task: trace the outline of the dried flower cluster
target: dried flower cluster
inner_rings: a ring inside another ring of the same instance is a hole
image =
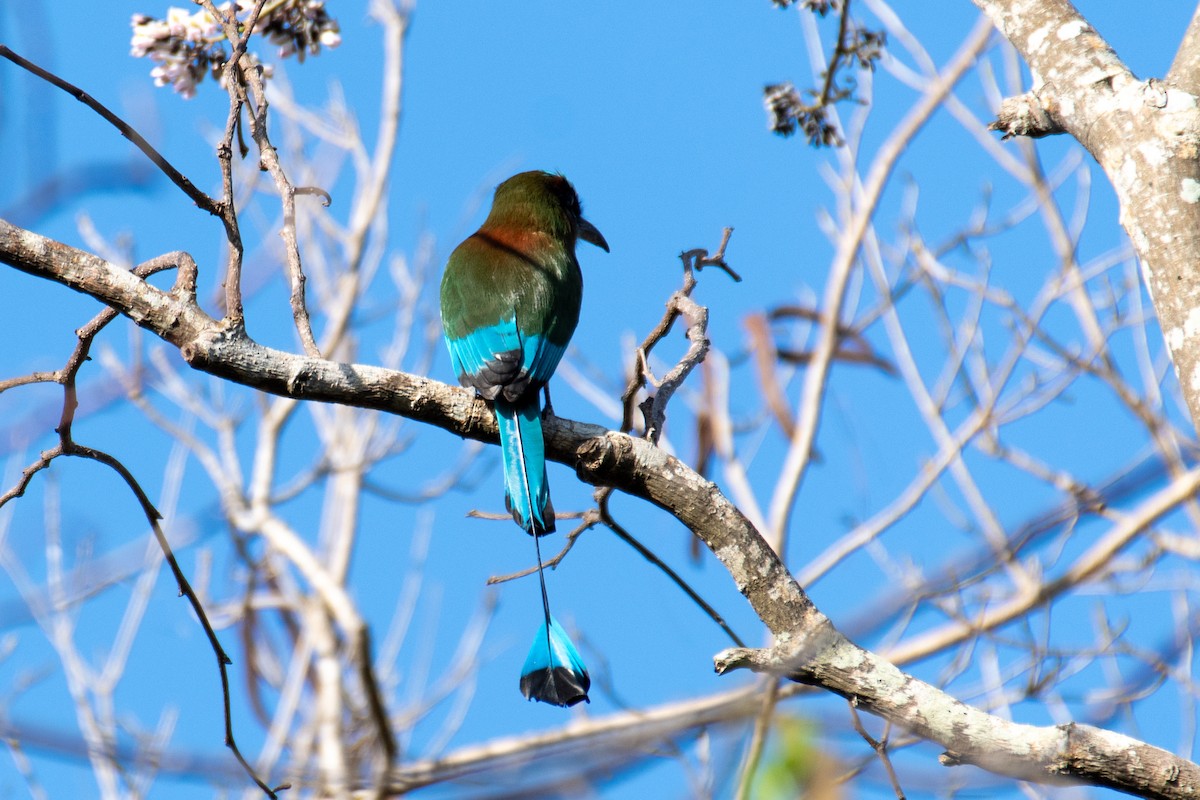
[[[792,83],[787,81],[764,86],[763,101],[768,114],[768,125],[773,132],[787,137],[800,130],[811,145],[818,146],[842,146],[842,138],[831,118],[830,108],[841,101],[857,101],[855,76],[852,69],[873,70],[876,62],[882,57],[886,42],[886,35],[881,31],[873,31],[847,20],[843,20],[839,39],[830,58],[821,89],[806,89],[802,94]],[[822,13],[815,5],[812,10]]]
[[[322,45],[331,48],[338,46],[341,40],[337,21],[330,17],[325,9],[324,0],[297,0],[292,2],[284,2],[275,7],[269,16],[265,11],[258,27],[259,31],[267,36],[270,41],[279,46],[278,56],[284,58],[295,54],[301,62],[307,53],[318,54]]]
[[[803,0],[799,3],[800,7],[818,14],[824,17],[831,9],[840,11],[841,7],[837,0]],[[796,0],[771,0],[778,8],[786,8],[796,3]]]
[[[185,9],[170,7],[164,20],[137,13],[132,18],[131,54],[136,57],[148,57],[156,64],[150,73],[157,86],[171,85],[174,90],[186,98],[194,96],[197,84],[209,73],[223,85],[225,64],[231,56],[223,23],[204,8],[191,14]],[[318,54],[322,46],[334,48],[341,42],[338,23],[326,12],[324,0],[276,0],[265,5],[256,25],[257,30],[279,47],[278,56],[283,58],[295,55],[302,61],[306,53]],[[237,14],[246,14],[256,5],[252,0],[237,0]],[[216,9],[226,18],[233,12],[231,3],[227,2]],[[270,75],[270,66],[264,65],[265,74]]]
[[[772,132],[788,137],[799,130],[813,146],[839,146],[842,142],[836,126],[829,118],[829,102],[822,102],[817,92],[808,89],[808,94],[815,96],[814,103],[805,103],[800,93],[791,82],[766,85],[763,91],[763,101],[768,113],[768,126]]]

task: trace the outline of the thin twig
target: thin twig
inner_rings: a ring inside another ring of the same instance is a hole
[[[884,736],[879,740],[874,739],[864,728],[857,710],[858,703],[857,698],[850,698],[848,702],[854,729],[874,751],[885,768],[894,791],[898,800],[905,800],[905,796],[888,753],[890,722],[886,723]]]
[[[601,522],[600,513],[595,509],[591,509],[578,515],[556,514],[558,521],[575,516],[582,519],[581,523],[568,534],[563,548],[554,556],[541,562],[544,569],[552,569],[558,566],[573,547],[576,541],[583,533]],[[505,575],[488,577],[486,585],[493,585],[536,574],[539,569],[536,566]],[[487,515],[477,512],[471,512],[470,516],[492,519],[510,519],[510,515],[500,516]]]
[[[218,147],[218,162],[220,166],[225,212],[222,216],[230,249],[224,284],[224,307],[226,320],[235,328],[244,327],[244,311],[241,289],[241,279],[244,249],[236,207],[233,182],[233,138],[238,135],[240,155],[245,158],[246,147],[241,141],[241,117],[245,102],[244,92],[239,91],[243,81],[240,62],[266,0],[259,0],[247,18],[244,33],[239,35],[235,11],[230,6],[227,19],[209,2],[204,5],[214,18],[222,21],[227,39],[233,43],[231,55],[223,68],[229,100],[229,109],[224,136]]]
[[[247,108],[251,135],[258,149],[260,165],[272,176],[281,200],[283,221],[279,234],[284,244],[285,263],[291,284],[290,302],[296,329],[306,354],[317,359],[323,356],[316,343],[306,302],[306,277],[303,270],[296,232],[295,196],[297,192],[280,163],[277,151],[270,141],[267,123],[268,103],[260,69],[245,56],[246,47],[266,0],[259,0],[247,18],[249,23],[240,31],[232,7],[227,18],[222,15],[211,0],[199,0],[204,8],[223,24],[227,39],[236,44],[225,67],[227,86],[231,100],[231,123],[239,119],[241,107]],[[314,195],[313,187],[307,187],[302,195]],[[236,284],[235,276],[231,273],[227,280]],[[236,309],[227,308],[227,313],[234,314]],[[227,285],[227,297],[231,288]]]
[[[694,602],[740,647],[745,647],[740,638],[729,626],[722,616],[695,591],[685,580],[660,558],[634,537],[612,517],[609,506],[612,489],[608,487],[601,487],[595,492],[601,522],[622,540],[631,546],[644,558],[660,570]]]
[[[177,186],[200,208],[215,216],[222,217],[223,205],[196,188],[194,184],[171,164],[131,126],[85,91],[20,56],[5,45],[0,44],[0,56],[66,92],[90,108],[115,127],[121,135],[133,143]]]
[[[723,270],[736,282],[742,279],[725,261],[725,250],[733,229],[728,227],[723,230],[722,238],[716,253],[711,256],[705,249],[693,249],[680,254],[684,269],[684,285],[667,300],[665,315],[636,350],[634,372],[622,396],[623,413],[622,432],[632,431],[634,400],[637,394],[647,383],[654,385],[657,391],[640,405],[645,423],[645,438],[655,443],[659,440],[665,421],[666,404],[694,368],[704,360],[708,349],[707,329],[708,309],[692,301],[691,295],[697,283],[695,273],[706,267],[716,267]],[[649,355],[654,346],[668,334],[677,318],[682,316],[688,324],[686,335],[691,344],[683,357],[661,380],[655,380],[648,365]]]
[[[736,798],[740,800],[748,800],[767,740],[779,695],[779,679],[772,676],[762,697],[762,703],[760,711],[756,717],[754,729],[741,770]]]

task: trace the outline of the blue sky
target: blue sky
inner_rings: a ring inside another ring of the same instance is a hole
[[[613,252],[581,247],[587,296],[570,363],[619,377],[630,337],[643,337],[680,281],[679,251],[716,245],[725,225],[735,229],[727,257],[745,279],[735,286],[723,274],[703,273],[697,298],[711,307],[710,337],[733,358],[744,351],[744,316],[765,306],[819,297],[832,248],[817,221],[832,199],[822,169],[834,156],[768,133],[760,92],[765,83],[811,80],[798,10],[778,11],[770,2],[418,3],[407,45],[403,125],[389,200],[390,249],[411,254],[431,236],[437,265],[483,218],[489,189],[510,173],[539,167],[568,175]],[[403,660],[415,674],[442,663],[488,595],[498,600],[474,706],[451,746],[560,724],[563,711],[526,704],[516,691],[516,674],[536,622],[536,588],[531,580],[484,590],[486,577],[529,565],[528,541],[512,527],[462,518],[469,509],[500,510],[498,459],[490,453],[479,467],[480,489],[447,497],[432,514],[368,498],[351,585],[374,627],[385,630],[404,579],[413,535],[427,524],[432,530],[416,635]],[[212,291],[222,230],[156,173],[137,173],[138,154],[95,114],[0,63],[0,145],[8,155],[0,216],[81,247],[83,220],[111,241],[129,241],[138,260],[178,248],[193,253]],[[557,615],[582,632],[580,645],[611,692],[599,691],[587,714],[680,699],[747,682],[748,677],[713,677],[710,658],[728,642],[656,572],[613,537],[594,531],[549,579]],[[85,88],[144,132],[197,186],[216,191],[213,139],[225,120],[226,100],[211,82],[190,102],[151,86],[148,63],[127,56],[130,14],[166,12],[144,0],[95,3],[69,0],[0,7],[0,41]],[[889,499],[933,448],[920,429],[886,424],[898,394],[878,377],[842,370],[818,444],[824,455],[800,496],[792,556],[798,565]],[[222,757],[215,677],[202,636],[165,576],[159,577],[151,619],[138,638],[119,697],[149,727],[165,707],[181,709],[173,747]],[[884,200],[878,228],[891,234],[913,185],[920,187],[918,222],[930,241],[949,235],[990,185],[1001,208],[1018,196],[943,111],[910,149]],[[72,498],[62,510],[66,541],[99,555],[146,540],[144,526],[117,484],[94,468],[63,463],[12,512],[9,545],[39,576],[47,485]],[[94,302],[17,273],[0,270],[0,335],[14,345],[0,353],[0,377],[60,366],[73,344],[73,330],[98,310]],[[299,100],[321,106],[335,82],[368,133],[378,104],[379,32],[355,3],[331,3],[344,31],[342,47],[285,68]],[[1064,463],[1095,480],[1126,463],[1139,438],[1103,398],[1084,395],[1075,407],[1021,432],[1032,441],[1052,435]],[[1139,75],[1162,74],[1191,14],[1184,3],[1156,0],[1137,8],[1091,0],[1076,4]],[[695,583],[750,643],[762,631],[715,561],[688,557],[688,534],[671,518],[629,498],[617,498],[613,509],[642,539]],[[162,477],[173,450],[132,411],[107,408],[81,419],[78,438],[129,459],[156,498],[170,489]],[[38,387],[0,394],[0,441],[10,475],[53,439],[56,392]],[[186,570],[203,573],[211,544],[216,588],[231,586],[212,490],[193,463],[179,492],[180,532],[201,542],[181,551]],[[971,2],[897,2],[895,7],[938,64],[946,63],[978,16]],[[22,613],[15,588],[0,579],[0,603],[14,649],[0,664],[3,691],[55,669],[54,658]],[[48,173],[116,163],[132,186],[74,197],[46,213],[19,202]],[[838,622],[862,607],[862,587],[887,588],[864,555],[813,591],[818,603]],[[39,677],[7,706],[11,719],[71,730],[70,708],[59,680]],[[414,431],[414,451],[380,468],[379,481],[408,488],[428,476],[428,461],[460,446],[441,431]],[[250,304],[250,334],[275,346],[294,347],[278,277],[267,271],[265,288]],[[1030,271],[1013,289],[1031,295],[1051,260],[1042,234],[995,243],[996,266]],[[1121,246],[1111,192],[1096,172],[1082,259]],[[875,83],[877,110],[863,134],[864,150],[879,145],[916,94],[881,75]],[[614,785],[606,797],[687,796],[679,771],[660,763]],[[905,554],[932,564],[970,543],[948,531],[937,509],[923,508],[911,524],[933,529]],[[86,796],[95,786],[85,766],[39,759],[40,777],[52,796]],[[566,468],[550,467],[557,509],[587,508],[591,494]],[[557,414],[613,426],[618,421],[564,386],[554,392]],[[1040,509],[1049,497],[1014,479],[1004,522],[1013,526]],[[122,599],[109,592],[83,612],[103,650]],[[756,486],[770,486],[781,444],[766,437],[749,471]],[[958,89],[958,97],[986,119],[986,93],[973,75]],[[163,780],[152,796],[209,796],[207,786]],[[294,525],[312,535],[316,499],[286,509]],[[1072,156],[1069,142],[1047,141],[1041,151],[1048,170]],[[102,341],[120,353],[133,347],[128,325],[115,324]],[[21,780],[7,761],[0,765],[0,792],[22,797]],[[107,386],[97,367],[84,407],[100,407]],[[911,769],[936,775],[931,748],[923,748]],[[239,695],[240,726],[253,753],[254,726]],[[828,703],[787,708],[797,714],[845,713]],[[348,212],[347,186],[333,186],[334,214]],[[449,361],[439,349],[430,374],[449,381]],[[429,722],[411,732],[417,751],[434,736]],[[293,452],[303,459],[307,423],[299,423]],[[740,414],[754,411],[752,391],[734,401]],[[1063,197],[1079,198],[1078,186],[1067,182]],[[387,313],[387,295],[368,311]],[[373,360],[369,338],[358,360]],[[269,249],[273,232],[251,246]]]

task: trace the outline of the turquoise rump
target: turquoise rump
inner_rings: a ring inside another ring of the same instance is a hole
[[[582,300],[582,276],[574,249],[580,239],[608,251],[607,241],[591,223],[584,219],[577,193],[564,176],[533,170],[513,176],[497,187],[490,212],[483,225],[452,252],[444,271],[440,295],[444,335],[459,382],[492,402],[500,434],[506,505],[515,522],[534,539],[545,616],[521,675],[520,688],[527,698],[565,707],[587,700],[590,677],[574,645],[550,614],[538,538],[555,530],[555,516],[547,482],[540,396],[560,361],[577,324]]]

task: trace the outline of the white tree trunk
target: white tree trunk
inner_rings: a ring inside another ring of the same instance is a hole
[[[1121,222],[1135,248],[1192,420],[1200,426],[1200,108],[1196,107],[1200,83],[1200,15],[1194,17],[1167,78],[1139,80],[1067,0],[974,0],[1026,60],[1033,74],[1033,87],[1026,94],[1006,100],[993,127],[1010,136],[1042,136],[1063,133],[1071,134],[1093,155],[1110,179],[1118,197]]]

